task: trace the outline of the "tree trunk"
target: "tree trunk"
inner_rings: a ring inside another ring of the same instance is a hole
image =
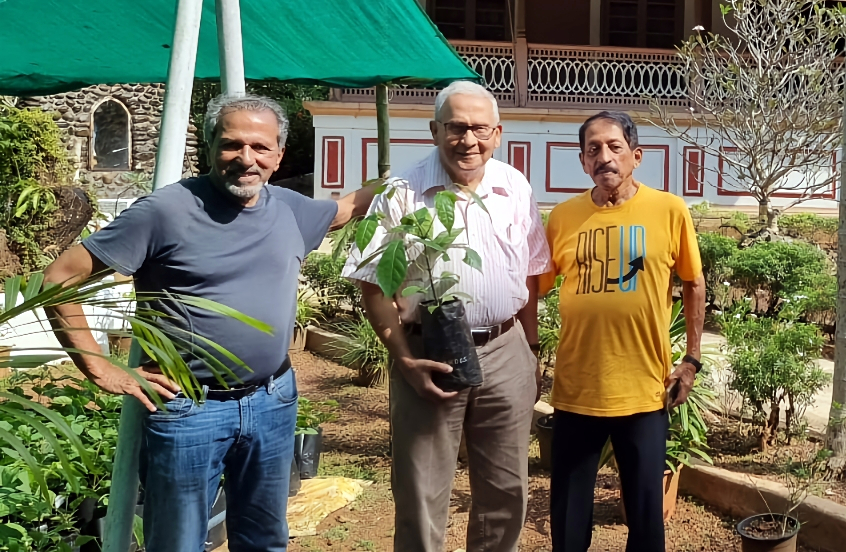
[[[774,401],[772,402],[770,414],[766,422],[761,438],[761,444],[760,448],[764,452],[768,451],[769,446],[777,444],[778,428],[780,416],[780,405]]]
[[[846,124],[844,124],[843,154],[841,156],[839,211],[838,246],[837,277],[838,281],[837,316],[835,335],[835,363],[834,368],[832,402],[827,433],[827,447],[833,454],[829,461],[829,467],[836,472],[842,472],[846,461],[846,393],[846,196],[843,185],[846,180]],[[846,110],[844,116],[844,123],[846,123]]]
[[[758,223],[764,227],[768,227],[769,223],[769,215],[770,211],[769,206],[769,202],[768,198],[759,199],[758,214]]]

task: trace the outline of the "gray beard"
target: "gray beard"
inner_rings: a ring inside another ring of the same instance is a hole
[[[248,199],[258,195],[266,183],[262,183],[251,186],[239,186],[235,184],[226,183],[225,186],[227,191],[234,196],[243,199]]]

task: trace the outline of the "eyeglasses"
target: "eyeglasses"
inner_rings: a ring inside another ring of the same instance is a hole
[[[492,127],[481,125],[467,125],[459,123],[441,123],[439,120],[438,123],[443,125],[445,129],[448,138],[453,139],[460,139],[464,137],[468,131],[472,131],[475,137],[480,140],[487,140],[491,138],[496,127]]]

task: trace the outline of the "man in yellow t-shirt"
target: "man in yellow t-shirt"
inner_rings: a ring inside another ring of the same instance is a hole
[[[629,530],[627,552],[665,552],[663,521],[663,484],[668,426],[665,397],[672,408],[685,402],[698,370],[705,301],[705,288],[697,240],[688,209],[681,198],[636,182],[632,173],[642,160],[635,124],[625,113],[603,112],[588,119],[579,130],[582,166],[596,187],[554,208],[546,231],[552,251],[553,271],[544,277],[541,286],[543,294],[551,288],[557,275],[565,276],[560,292],[561,327],[551,402],[554,409],[553,464],[551,488],[551,521],[554,552],[585,552],[590,547],[593,493],[601,450],[610,436],[620,474]],[[672,373],[669,329],[672,300],[673,271],[682,279],[687,331],[687,356]]]

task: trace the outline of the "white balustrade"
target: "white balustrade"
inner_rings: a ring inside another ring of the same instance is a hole
[[[682,61],[674,51],[603,47],[528,45],[528,59],[515,59],[515,46],[511,43],[489,42],[451,41],[456,50],[474,70],[484,78],[485,84],[502,106],[517,106],[517,66],[527,67],[527,107],[616,107],[622,109],[647,106],[655,99],[663,106],[685,108],[689,105],[687,86]],[[432,88],[416,88],[408,86],[391,88],[391,101],[397,103],[432,104],[439,90]],[[344,101],[374,102],[375,97],[374,89],[342,89],[339,97]]]
[[[682,107],[688,105],[687,91],[682,62],[674,52],[661,50],[641,50],[601,47],[603,48],[529,45],[528,66],[528,100],[530,105],[551,104],[567,104],[639,106],[647,105],[655,98],[663,105]]]

